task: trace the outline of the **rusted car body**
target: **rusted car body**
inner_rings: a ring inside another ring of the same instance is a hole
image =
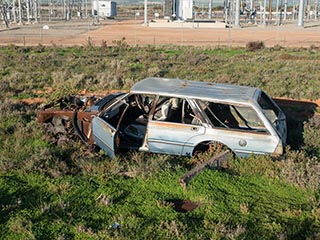
[[[83,141],[90,142],[105,150],[108,155],[112,157],[120,150],[134,150],[188,156],[200,151],[208,149],[212,144],[218,144],[226,147],[239,156],[247,156],[251,154],[270,154],[281,155],[285,148],[287,131],[286,118],[283,112],[269,96],[261,90],[257,88],[224,84],[161,78],[147,78],[133,85],[130,92],[111,94],[89,106],[85,106],[79,111],[57,111],[48,109],[38,112],[38,118],[40,122],[50,122],[54,116],[71,120],[73,128]]]

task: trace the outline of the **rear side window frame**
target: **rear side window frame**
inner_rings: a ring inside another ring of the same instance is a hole
[[[265,123],[259,114],[254,107],[250,105],[236,104],[222,102],[218,102],[207,100],[199,99],[195,99],[196,104],[198,105],[201,110],[203,115],[205,115],[205,117],[212,128],[217,129],[222,129],[227,130],[244,132],[261,134],[270,135],[271,135]],[[262,125],[261,131],[258,130],[261,128],[251,128],[249,127],[245,128],[235,127],[229,126],[220,119],[220,125],[219,127],[216,123],[215,125],[212,120],[204,108],[205,102],[209,102],[213,104],[217,104],[217,105],[229,107],[229,108],[244,107],[250,108],[255,114],[256,116],[260,121],[259,125],[263,124]]]

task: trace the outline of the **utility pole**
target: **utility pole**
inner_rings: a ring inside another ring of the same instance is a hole
[[[269,0],[269,15],[268,20],[269,18],[269,24],[271,24],[272,20],[272,0]]]
[[[275,10],[276,14],[276,25],[280,25],[280,21],[279,6],[279,0],[277,0],[276,3],[276,12]]]
[[[70,0],[68,0],[67,3],[67,19],[65,20],[69,21],[71,17],[70,6]]]
[[[318,20],[318,0],[315,0],[314,6],[314,10],[315,20]]]
[[[235,6],[235,21],[234,26],[237,28],[241,27],[240,26],[240,0],[235,0],[236,5]]]
[[[63,0],[63,17],[66,21],[67,18],[66,13],[66,0]]]
[[[88,17],[88,0],[85,0],[85,15],[87,19]]]
[[[263,24],[265,27],[266,23],[266,9],[267,5],[266,0],[264,0],[263,11]]]
[[[48,3],[48,18],[50,22],[51,20],[51,13],[52,9],[51,11],[52,5],[51,7],[52,3],[51,5],[51,0],[49,0]]]
[[[298,19],[298,26],[300,27],[304,27],[304,0],[300,0],[299,2],[299,6]]]
[[[13,23],[16,23],[17,21],[16,13],[16,9],[15,0],[13,0],[12,3],[12,11],[13,19]]]
[[[34,0],[34,13],[35,23],[38,23],[38,4],[37,0]]]
[[[18,0],[18,4],[19,18],[19,24],[22,24],[22,7],[21,0]]]
[[[284,0],[284,15],[283,20],[285,23],[287,14],[287,9],[288,1],[286,0]]]
[[[224,1],[225,5],[224,7],[225,19],[225,24],[228,25],[228,21],[229,9],[229,1],[227,0]]]
[[[26,9],[27,13],[27,23],[30,23],[30,0],[26,0],[26,4],[27,10]]]
[[[147,26],[147,0],[144,0],[144,25]]]
[[[209,5],[208,18],[211,19],[212,17],[212,0],[209,0]]]

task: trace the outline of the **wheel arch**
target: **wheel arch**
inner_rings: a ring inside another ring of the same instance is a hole
[[[228,150],[234,154],[234,153],[230,147],[222,142],[214,140],[205,140],[196,144],[194,148],[193,147],[192,156],[200,152],[205,152],[209,150],[210,148],[214,146],[223,149]]]

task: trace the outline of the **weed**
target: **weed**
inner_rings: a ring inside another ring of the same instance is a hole
[[[278,163],[281,170],[279,176],[296,185],[302,187],[310,189],[319,189],[320,185],[320,176],[319,172],[320,168],[320,163],[319,158],[315,156],[311,157],[306,154],[306,152],[300,151],[287,150],[286,158],[282,161]]]
[[[252,41],[254,42],[249,42],[246,44],[246,48],[250,51],[255,51],[260,50],[264,48],[265,48],[265,46],[264,42],[260,41]]]
[[[103,40],[101,43],[101,48],[105,50],[107,49],[108,45],[107,46],[107,41]]]
[[[304,123],[304,127],[303,136],[305,149],[308,151],[310,151],[311,154],[318,155],[320,154],[320,114],[317,113],[308,121]]]

